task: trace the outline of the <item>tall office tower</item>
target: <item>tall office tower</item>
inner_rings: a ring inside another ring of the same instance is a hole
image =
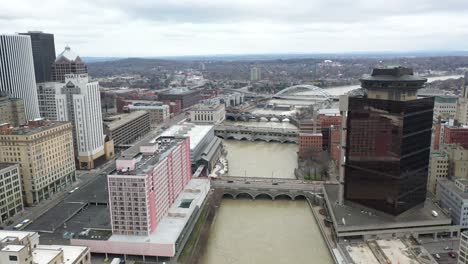
[[[251,67],[250,72],[250,80],[253,81],[257,81],[261,80],[261,71],[259,67],[255,66],[253,67]]]
[[[417,99],[417,90],[423,87],[427,80],[414,75],[412,69],[400,67],[394,68],[374,69],[371,75],[365,75],[361,80],[362,87],[368,90],[367,98],[348,97],[347,120],[345,129],[346,137],[344,175],[344,199],[394,215],[397,215],[425,201],[427,183],[433,116],[434,98]]]
[[[26,33],[20,33],[20,35],[26,35],[30,36],[31,40],[33,57],[35,74],[36,83],[48,82],[52,80],[51,69],[56,57],[54,39],[54,35],[40,31],[30,31]]]
[[[87,73],[87,67],[85,63],[81,59],[78,55],[73,52],[69,46],[66,46],[64,51],[58,55],[55,61],[52,65],[52,80],[59,82],[65,82],[65,74],[83,74]]]
[[[124,152],[116,162],[116,172],[108,176],[111,223],[113,234],[146,236],[155,231],[161,219],[165,216],[177,197],[184,189],[191,178],[190,145],[189,138],[161,137],[151,141],[147,145],[136,146]]]
[[[38,121],[30,121],[26,127],[13,127],[6,125],[0,126],[0,162],[5,163],[16,163],[20,164],[21,185],[25,202],[29,205],[40,202],[48,198],[53,194],[61,190],[75,181],[75,166],[73,149],[72,128],[71,123],[55,122],[40,120]]]
[[[65,74],[65,85],[60,89],[56,95],[57,121],[68,121],[72,123],[74,127],[74,134],[73,132],[75,152],[78,159],[78,167],[84,169],[90,169],[95,168],[97,162],[101,161],[105,158],[104,147],[104,137],[101,108],[99,88],[99,84],[95,82],[90,83],[87,74]]]
[[[15,35],[0,35],[0,91],[6,92],[10,97],[23,99],[24,101],[26,116],[29,121],[40,117],[34,72],[34,68],[31,41],[29,36]]]

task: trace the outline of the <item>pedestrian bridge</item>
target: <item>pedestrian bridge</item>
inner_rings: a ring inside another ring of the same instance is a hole
[[[226,139],[244,140],[251,141],[281,142],[282,143],[298,143],[299,132],[295,129],[272,128],[260,127],[231,126],[221,125],[215,126],[215,135],[221,138]]]
[[[222,177],[212,179],[211,184],[213,188],[223,188],[223,198],[239,199],[237,198],[258,199],[286,199],[290,200],[303,199],[322,199],[322,190],[324,182],[316,181],[304,181],[292,179],[264,178],[238,177]]]

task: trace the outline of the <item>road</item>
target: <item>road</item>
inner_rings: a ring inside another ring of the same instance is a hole
[[[422,246],[424,246],[429,253],[437,260],[439,264],[456,264],[457,262],[457,258],[453,258],[448,255],[448,252],[452,251],[457,252],[458,252],[459,246],[459,239],[454,239],[440,238],[436,241],[432,240],[432,239],[425,241],[423,240]],[[439,254],[440,258],[438,260],[435,254]],[[447,247],[453,249],[451,250],[445,250]]]

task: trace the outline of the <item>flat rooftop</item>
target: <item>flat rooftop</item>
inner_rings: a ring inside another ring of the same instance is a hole
[[[104,122],[108,127],[111,131],[122,126],[146,114],[148,112],[141,110],[139,111],[135,111],[127,114],[123,114],[107,117],[109,118],[106,119],[110,121],[104,121]]]
[[[416,227],[443,226],[451,225],[451,218],[445,215],[440,208],[428,199],[424,204],[415,207],[397,216],[390,215],[382,212],[347,201],[342,206],[338,204],[338,197],[339,185],[324,184],[324,194],[327,200],[327,204],[337,233],[344,232],[352,232],[379,231],[387,229]],[[438,216],[434,218],[432,211],[438,212]]]
[[[209,132],[213,130],[213,125],[197,125],[190,123],[184,123],[180,125],[174,125],[172,126],[161,134],[161,137],[190,137],[190,149],[193,150]]]
[[[40,264],[44,263],[52,263],[52,259],[53,260],[60,254],[60,250],[42,249],[37,248],[33,250],[32,254],[33,262],[36,263]]]
[[[319,115],[334,116],[339,116],[340,114],[340,110],[337,108],[332,108],[330,109],[319,109],[318,112]]]
[[[36,249],[32,252],[36,252],[36,250],[42,250],[44,253],[46,250],[51,251],[63,251],[64,256],[64,260],[63,264],[73,264],[80,256],[88,251],[87,247],[80,246],[76,246],[54,245],[38,245]]]
[[[448,189],[462,199],[468,199],[468,194],[458,187],[456,185],[455,181],[454,181],[447,179],[441,178],[443,179],[438,179],[438,183]],[[457,179],[459,182],[466,186],[468,185],[468,180],[466,179]]]
[[[189,88],[185,87],[179,87],[177,88],[173,88],[167,91],[162,92],[161,95],[181,95],[195,93],[199,91],[195,90],[190,90]]]
[[[13,168],[14,166],[18,166],[17,164],[11,163],[0,163],[0,170],[11,167]]]
[[[8,238],[16,238],[20,240],[21,240],[27,237],[32,236],[36,233],[35,232],[21,231],[14,231],[4,230],[0,230],[0,241],[5,239]]]
[[[14,127],[10,129],[8,129],[0,130],[0,136],[5,135],[30,135],[38,133],[67,124],[69,122],[51,121],[43,121],[45,122],[40,122],[40,124],[20,127]]]
[[[8,245],[4,247],[0,250],[2,251],[15,252],[17,252],[21,250],[26,246],[23,245]]]

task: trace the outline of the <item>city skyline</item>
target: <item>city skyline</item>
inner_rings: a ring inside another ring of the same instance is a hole
[[[183,3],[172,3],[148,1],[140,1],[136,3],[124,0],[111,3],[105,0],[95,1],[80,1],[79,3],[46,1],[41,3],[26,0],[18,2],[10,3],[4,1],[0,2],[0,8],[6,12],[0,18],[0,30],[5,33],[24,32],[34,30],[39,30],[56,35],[56,46],[60,49],[67,44],[84,56],[105,56],[128,57],[232,54],[299,53],[334,53],[367,51],[371,52],[382,51],[399,52],[404,51],[423,50],[467,50],[463,45],[468,39],[466,32],[468,22],[462,18],[468,9],[468,5],[465,1],[453,0],[448,2],[418,0],[410,10],[404,1],[393,1],[389,3],[365,0],[358,3],[345,3],[339,0],[333,2],[296,0],[286,3],[279,1],[187,1]],[[69,20],[70,13],[76,14]],[[49,15],[52,10],[54,15]]]

